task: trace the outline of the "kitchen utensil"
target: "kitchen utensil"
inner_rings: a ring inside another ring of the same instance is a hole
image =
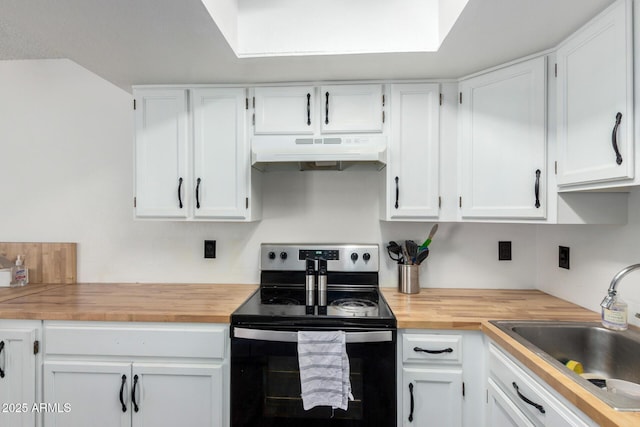
[[[427,248],[431,242],[436,233],[438,229],[438,224],[435,224],[430,231],[428,237],[420,246],[421,249]]]
[[[387,247],[388,254],[391,259],[400,263],[403,262],[402,251],[402,249],[400,245],[399,245],[394,241],[390,241]]]
[[[415,263],[419,265],[427,258],[429,254],[429,249],[427,248],[423,248],[425,249],[420,250],[416,257],[416,259]]]
[[[418,252],[418,245],[412,240],[407,240],[405,241],[405,245],[409,258],[410,261],[411,259],[411,263],[415,263],[417,254]]]
[[[404,261],[403,264],[412,264],[412,260],[408,253],[408,251],[406,247],[406,241],[404,246],[402,246],[402,252]]]

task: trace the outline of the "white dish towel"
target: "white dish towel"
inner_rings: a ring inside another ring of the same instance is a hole
[[[298,353],[301,387],[301,394],[304,410],[308,410],[318,406],[330,406],[334,409],[339,408],[347,411],[348,406],[348,400],[354,400],[351,390],[349,361],[346,351],[346,335],[344,331],[298,331]]]

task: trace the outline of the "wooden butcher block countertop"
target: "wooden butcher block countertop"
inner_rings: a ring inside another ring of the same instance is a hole
[[[256,285],[224,284],[112,284],[49,285],[28,285],[22,288],[0,289],[0,318],[9,319],[64,320],[109,321],[184,322],[229,323],[231,313],[257,289]]]
[[[596,313],[536,290],[444,289],[421,289],[420,294],[408,295],[400,293],[394,288],[381,288],[396,317],[398,328],[411,329],[480,330],[496,342],[545,381],[559,393],[599,424],[603,426],[640,426],[640,413],[617,412],[593,396],[551,365],[488,322],[490,320],[547,320],[596,321],[600,319]],[[225,284],[81,284],[61,285],[33,284],[20,288],[0,288],[0,319],[175,322],[229,323],[231,313],[257,289],[257,285]]]
[[[398,328],[435,329],[463,329],[480,330],[483,321],[490,320],[567,320],[584,321],[599,320],[598,314],[576,305],[536,290],[474,289],[441,289],[424,288],[417,294],[402,294],[394,288],[382,288],[384,296],[396,316]]]

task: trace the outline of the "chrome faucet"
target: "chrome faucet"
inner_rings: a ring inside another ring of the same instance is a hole
[[[613,278],[609,287],[607,296],[603,299],[601,303],[601,307],[606,309],[610,308],[613,302],[614,298],[617,294],[617,290],[616,289],[619,281],[630,272],[640,268],[640,264],[635,264],[627,267],[618,272]]]

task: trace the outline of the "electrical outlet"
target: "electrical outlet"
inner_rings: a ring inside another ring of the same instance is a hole
[[[499,241],[498,254],[498,259],[501,261],[508,260],[512,260],[512,246],[511,241]]]
[[[204,243],[204,258],[216,258],[216,240],[205,240]]]
[[[570,268],[570,248],[568,247],[563,246],[559,246],[558,259],[558,264],[559,268],[571,269]]]

